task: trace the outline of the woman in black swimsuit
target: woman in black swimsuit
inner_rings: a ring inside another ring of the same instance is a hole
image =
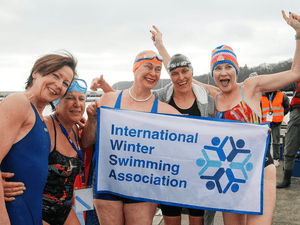
[[[78,79],[73,82],[66,95],[59,101],[55,103],[57,109],[53,115],[45,117],[45,121],[50,133],[51,141],[51,152],[49,156],[48,177],[44,191],[43,202],[43,218],[44,224],[57,225],[81,225],[72,206],[73,188],[76,176],[83,170],[83,156],[78,141],[79,130],[76,124],[82,117],[85,110],[85,103],[87,87],[85,81]]]

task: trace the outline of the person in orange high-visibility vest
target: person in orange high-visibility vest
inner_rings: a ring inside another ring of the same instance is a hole
[[[281,124],[283,120],[285,115],[289,112],[289,99],[286,94],[280,91],[273,91],[275,92],[270,92],[263,94],[261,99],[262,117],[262,122],[265,123],[269,122],[271,126],[271,138],[269,146],[270,149],[272,142],[273,156],[275,166],[279,166],[280,152],[280,134]]]
[[[297,81],[283,88],[282,87],[282,91],[293,91],[294,94],[291,100],[290,109],[290,115],[289,120],[287,126],[287,131],[285,135],[285,146],[283,156],[284,156],[283,160],[284,176],[282,181],[277,184],[276,188],[285,188],[291,185],[291,179],[295,161],[295,156],[299,150],[300,146],[299,138],[300,132],[300,82]]]

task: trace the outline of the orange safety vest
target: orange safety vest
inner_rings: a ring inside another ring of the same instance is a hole
[[[266,96],[262,96],[261,100],[262,110],[263,123],[266,123],[267,121],[267,116],[270,111],[274,112],[273,113],[273,118],[272,122],[282,122],[284,118],[284,108],[282,104],[283,102],[283,96],[284,96],[282,92],[277,92],[271,103],[270,102],[268,97]]]

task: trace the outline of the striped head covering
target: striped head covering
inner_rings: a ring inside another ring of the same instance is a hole
[[[212,51],[211,64],[211,75],[213,78],[213,71],[215,66],[219,64],[225,63],[229,63],[233,65],[236,70],[237,74],[239,74],[239,68],[236,55],[234,53],[232,48],[226,45],[223,45],[219,46]]]

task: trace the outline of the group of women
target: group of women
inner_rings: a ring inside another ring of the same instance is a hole
[[[23,182],[26,189],[22,186],[17,190],[25,193],[18,196],[12,201],[5,204],[3,185],[7,187],[7,182],[0,181],[0,218],[1,224],[42,224],[42,220],[47,224],[79,224],[70,200],[73,192],[74,177],[82,170],[82,156],[79,144],[78,128],[76,124],[82,116],[85,108],[85,93],[87,88],[82,81],[76,81],[76,62],[71,55],[48,55],[37,60],[28,79],[25,92],[20,94],[12,94],[2,101],[0,107],[1,141],[2,147],[0,151],[1,171],[15,173],[10,181]],[[133,70],[134,74],[134,83],[130,89],[119,92],[113,92],[101,78],[95,80],[93,88],[101,87],[108,92],[87,108],[88,119],[83,128],[81,141],[84,148],[96,142],[97,108],[103,106],[155,113],[180,114],[186,114],[198,116],[207,116],[253,123],[258,123],[261,119],[260,99],[263,93],[279,89],[300,79],[300,17],[292,13],[288,17],[282,12],[287,23],[296,30],[296,50],[291,70],[267,76],[263,75],[254,77],[238,84],[236,80],[239,70],[237,58],[231,47],[222,45],[212,50],[211,73],[218,87],[202,84],[192,79],[193,75],[193,68],[190,61],[186,56],[179,54],[170,57],[162,42],[160,31],[155,26],[152,32],[152,39],[160,55],[152,51],[144,51],[138,54],[134,62]],[[101,224],[151,224],[158,204],[133,200],[109,194],[94,194],[94,204]],[[263,215],[247,215],[223,212],[224,224],[271,224],[276,198],[276,171],[271,157],[267,155],[264,172],[264,206]],[[162,205],[165,224],[180,224],[180,215],[181,209]],[[163,62],[173,82],[162,89],[152,93],[151,89],[156,85],[160,77]],[[204,211],[189,209],[190,224],[208,224],[209,219],[203,220]],[[43,118],[42,113],[46,105],[56,100],[60,100],[53,115]]]

